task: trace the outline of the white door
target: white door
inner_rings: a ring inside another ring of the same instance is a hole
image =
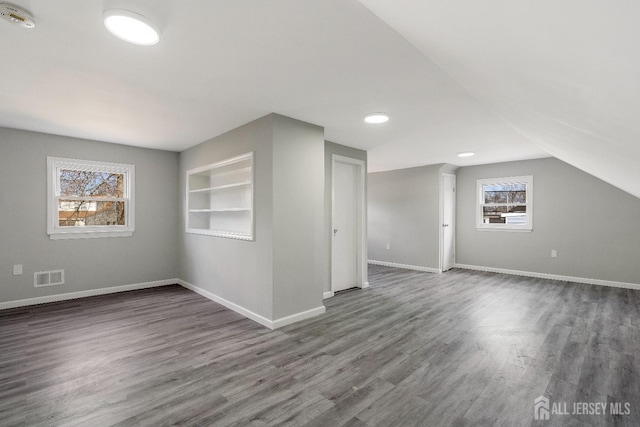
[[[442,231],[441,235],[442,239],[441,243],[442,261],[442,271],[446,271],[454,267],[455,259],[455,235],[454,231],[455,221],[455,175],[449,174],[442,174],[442,193],[443,197],[442,214]]]
[[[358,238],[359,190],[359,165],[333,161],[333,199],[332,244],[332,291],[334,292],[359,286],[358,281]]]

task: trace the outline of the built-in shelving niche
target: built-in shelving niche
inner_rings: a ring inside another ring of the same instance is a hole
[[[253,204],[253,152],[216,163],[189,170],[186,177],[187,187],[186,233],[190,233],[245,240],[253,240],[254,233]]]

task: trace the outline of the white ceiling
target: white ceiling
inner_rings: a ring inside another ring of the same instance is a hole
[[[640,197],[640,168],[634,167],[640,158],[640,123],[633,120],[640,112],[637,44],[640,39],[638,3],[570,2],[473,1],[380,0],[12,0],[35,14],[36,28],[28,31],[0,20],[0,38],[5,56],[0,62],[0,126],[45,132],[138,146],[180,151],[273,111],[323,126],[327,140],[368,150],[371,171],[445,162],[463,165],[542,157],[554,155]],[[125,7],[152,18],[162,29],[161,43],[153,47],[132,46],[108,34],[102,23],[102,11],[114,7]],[[365,112],[387,111],[392,121],[377,127],[362,122]],[[455,153],[470,150],[477,152],[474,158],[460,159]]]
[[[493,0],[486,1],[464,0],[453,2],[445,0],[361,0],[367,7],[401,34],[485,106],[529,140],[550,154],[619,187],[640,198],[640,2],[603,0],[531,1]]]

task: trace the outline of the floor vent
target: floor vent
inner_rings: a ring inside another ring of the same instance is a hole
[[[35,272],[34,275],[34,286],[37,287],[55,286],[64,284],[64,270],[53,270],[55,271]]]

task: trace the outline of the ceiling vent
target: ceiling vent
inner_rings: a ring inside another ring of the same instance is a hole
[[[35,27],[35,22],[33,17],[30,13],[18,6],[8,3],[4,2],[0,2],[0,17],[5,20],[11,23],[15,24],[24,28],[30,29]]]

